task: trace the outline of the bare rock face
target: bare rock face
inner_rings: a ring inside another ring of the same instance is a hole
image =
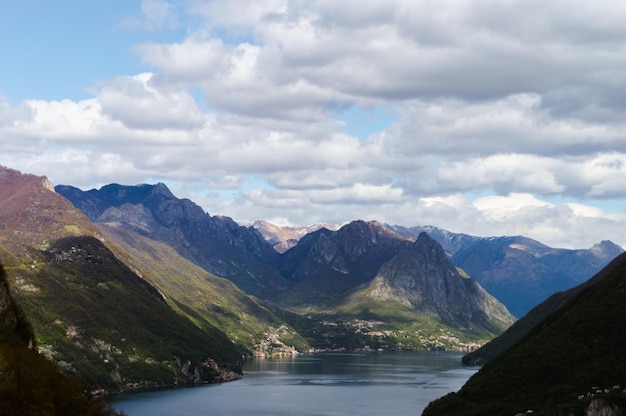
[[[126,186],[114,184],[108,185],[98,190],[83,191],[69,186],[57,186],[56,190],[97,223],[104,223],[133,231],[171,246],[182,256],[212,273],[230,280],[247,293],[265,298],[278,288],[287,286],[285,280],[275,267],[279,255],[254,228],[241,226],[227,216],[211,216],[195,203],[187,199],[176,198],[164,184],[160,183],[155,185]]]
[[[326,294],[319,297],[340,298],[341,293],[347,298],[367,287],[366,293],[370,298],[382,301],[392,300],[397,301],[419,313],[433,317],[451,326],[495,335],[513,323],[514,319],[504,306],[486,292],[480,285],[450,263],[440,244],[423,233],[413,242],[403,238],[376,222],[355,221],[334,232],[325,229],[303,237],[297,246],[285,253],[285,263],[290,267],[283,270],[293,282],[292,290],[304,292],[315,287],[315,293],[308,291],[306,297],[310,301],[313,295]]]
[[[421,232],[425,232],[436,241],[440,243],[453,264],[463,269],[500,301],[517,317],[521,317],[553,293],[569,289],[589,279],[623,251],[621,247],[609,241],[603,241],[587,249],[570,249],[552,248],[532,239],[521,236],[479,237],[456,233],[430,226],[408,228],[399,226],[385,226],[408,238],[417,238]]]
[[[445,323],[458,327],[497,333],[514,322],[514,318],[510,315],[504,306],[486,292],[477,282],[463,275],[449,262],[445,253],[440,245],[429,237],[426,233],[422,233],[415,242],[396,255],[393,259],[383,265],[373,282],[371,296],[382,300],[389,299],[398,300],[418,312],[437,317]]]
[[[324,228],[335,232],[341,226],[323,223],[319,223],[304,227],[298,227],[280,226],[261,220],[257,220],[248,225],[260,232],[265,239],[277,252],[282,254],[297,244],[300,239],[306,235]]]
[[[625,414],[624,408],[620,406],[607,402],[604,398],[593,398],[587,407],[585,415],[588,416],[624,416]]]

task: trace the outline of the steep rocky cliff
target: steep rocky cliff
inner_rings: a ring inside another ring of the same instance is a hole
[[[56,191],[67,198],[95,222],[131,230],[140,234],[169,245],[184,257],[215,275],[227,278],[249,294],[253,294],[263,298],[272,294],[277,288],[285,286],[285,281],[275,266],[279,255],[254,228],[240,226],[229,217],[208,215],[201,207],[189,200],[176,198],[163,183],[153,185],[125,186],[114,184],[85,192],[70,186],[56,186]]]
[[[624,250],[610,241],[602,241],[587,249],[570,249],[552,248],[532,239],[521,236],[479,237],[456,233],[432,226],[403,227],[386,225],[391,229],[408,238],[416,238],[422,232],[426,232],[432,238],[441,244],[453,264],[463,269],[508,308],[516,317],[522,317],[532,308],[556,292],[566,290],[580,284],[590,278]]]
[[[476,282],[455,268],[448,260],[441,246],[423,232],[415,242],[383,265],[371,285],[370,297],[381,299],[396,299],[418,312],[436,317],[449,325],[494,333],[498,333],[512,324],[514,320],[503,305],[490,295]]]
[[[285,253],[283,270],[292,282],[287,303],[294,306],[305,298],[308,305],[318,302],[326,306],[339,306],[342,311],[351,309],[365,313],[359,305],[367,305],[367,299],[383,302],[396,302],[417,314],[433,317],[447,325],[484,333],[498,334],[515,320],[502,304],[487,293],[473,280],[464,275],[451,264],[440,245],[423,232],[415,242],[400,237],[377,222],[354,221],[335,232],[323,230],[305,236],[296,247]]]

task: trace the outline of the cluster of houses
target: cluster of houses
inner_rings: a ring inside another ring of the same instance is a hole
[[[622,394],[626,394],[626,389],[622,389],[621,385],[615,385],[610,388],[602,388],[595,386],[590,389],[592,390],[586,393],[587,394],[578,395],[578,399],[581,400],[587,399],[594,398],[600,395],[604,395],[612,393],[618,393],[621,391]]]

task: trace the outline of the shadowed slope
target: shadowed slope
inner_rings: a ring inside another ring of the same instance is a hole
[[[623,356],[623,348],[626,343],[626,256],[622,255],[601,272],[602,277],[583,288],[561,307],[541,321],[521,340],[489,362],[463,386],[459,392],[450,394],[430,404],[423,415],[493,415],[514,414],[532,409],[538,414],[553,414],[558,409],[577,409],[579,413],[589,401],[577,399],[581,395],[586,395],[595,385],[604,388],[626,384],[626,362]],[[607,400],[614,400],[623,404],[626,399],[619,394],[615,397],[607,396]]]

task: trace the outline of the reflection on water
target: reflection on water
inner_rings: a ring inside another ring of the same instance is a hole
[[[449,392],[458,390],[477,369],[462,367],[460,361],[462,355],[453,353],[402,353],[329,353],[297,356],[278,359],[254,359],[244,365],[244,378],[235,382],[191,388],[134,394],[125,397],[115,407],[131,416],[198,415],[321,415],[419,415],[428,402]]]

